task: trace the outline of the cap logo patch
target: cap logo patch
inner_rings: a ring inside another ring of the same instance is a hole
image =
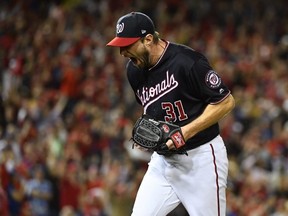
[[[215,71],[211,70],[206,74],[205,80],[206,84],[208,87],[213,89],[219,87],[221,84],[221,79],[217,73]]]
[[[141,30],[141,33],[144,34],[146,33],[146,30]]]
[[[117,35],[118,34],[122,32],[123,32],[124,28],[124,23],[119,23],[118,25],[117,23],[116,30]]]

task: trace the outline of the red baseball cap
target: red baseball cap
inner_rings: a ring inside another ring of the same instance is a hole
[[[116,29],[116,37],[110,41],[107,45],[108,46],[123,47],[128,46],[134,43],[142,37],[146,36],[148,34],[154,34],[155,30],[154,24],[152,20],[146,15],[140,12],[132,12],[130,13],[125,15],[119,18],[117,22]]]

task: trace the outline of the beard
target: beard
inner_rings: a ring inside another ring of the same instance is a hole
[[[150,62],[150,55],[148,51],[146,50],[145,50],[142,55],[141,59],[139,59],[139,64],[135,64],[138,68],[143,70],[147,70],[152,66]]]
[[[143,69],[147,69],[147,70],[151,67],[150,58],[149,52],[146,50],[143,54]]]

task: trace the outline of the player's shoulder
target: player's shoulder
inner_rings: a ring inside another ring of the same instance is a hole
[[[129,60],[126,65],[126,67],[127,75],[130,76],[133,74],[135,74],[135,73],[140,75],[142,72],[142,70],[135,66],[131,60]]]
[[[135,89],[141,81],[142,80],[144,79],[144,74],[142,70],[135,66],[131,60],[129,60],[126,65],[126,74],[129,82],[133,89]]]
[[[174,43],[170,43],[169,46],[170,51],[175,54],[175,55],[177,58],[182,59],[184,58],[186,60],[187,58],[196,61],[202,58],[206,58],[203,54],[186,45],[182,44]]]

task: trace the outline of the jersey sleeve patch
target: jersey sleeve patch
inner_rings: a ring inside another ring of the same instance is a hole
[[[206,84],[209,88],[214,89],[219,87],[220,86],[222,82],[220,76],[214,71],[213,70],[209,70],[207,74],[206,73],[205,82]]]

